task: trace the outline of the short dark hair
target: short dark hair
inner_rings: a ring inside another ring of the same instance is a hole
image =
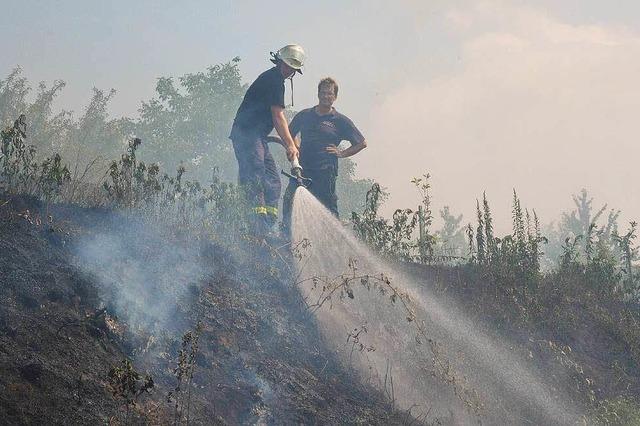
[[[318,85],[318,92],[319,92],[321,88],[326,86],[329,87],[333,87],[334,91],[334,94],[337,98],[339,88],[338,84],[334,78],[330,77],[326,77],[322,79],[321,79]]]

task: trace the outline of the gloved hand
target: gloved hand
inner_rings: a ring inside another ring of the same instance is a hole
[[[299,152],[298,148],[294,145],[293,145],[286,147],[286,152],[287,158],[290,162],[299,157]]]

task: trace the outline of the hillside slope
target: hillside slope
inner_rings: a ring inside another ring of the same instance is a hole
[[[179,420],[193,424],[344,424],[401,424],[409,419],[408,413],[397,412],[376,391],[359,385],[353,374],[340,366],[331,352],[325,349],[309,315],[300,306],[296,292],[286,285],[286,272],[276,263],[264,258],[255,269],[214,244],[192,241],[169,241],[145,226],[107,211],[58,206],[46,212],[42,205],[31,199],[5,197],[0,214],[0,418],[8,424],[167,424]],[[114,396],[114,373],[125,358],[131,359],[141,378],[135,382],[136,392],[142,385],[142,373],[149,373],[155,384],[150,390],[135,396],[136,404],[128,404],[123,396]],[[175,282],[171,300],[161,295],[161,277],[152,275],[162,262],[177,273],[188,260],[201,268],[184,283]],[[87,241],[99,241],[105,234],[126,246],[126,255],[100,253],[98,261],[84,258]],[[135,305],[120,303],[131,296],[124,272],[142,266],[151,274]],[[173,301],[173,309],[161,317],[153,308]],[[174,257],[159,254],[168,247],[178,254]],[[107,280],[99,276],[101,268],[113,275]],[[184,259],[185,253],[196,253],[196,259]],[[192,371],[191,386],[186,385]]]
[[[453,418],[415,417],[399,409],[381,391],[360,383],[356,368],[341,363],[301,300],[284,253],[243,246],[223,245],[109,210],[62,206],[45,207],[38,201],[24,197],[0,196],[0,264],[0,418],[7,424],[417,424],[452,424]],[[606,424],[628,424],[639,417],[635,402],[640,394],[637,334],[623,334],[637,315],[637,308],[609,300],[577,298],[564,291],[548,292],[550,300],[542,299],[520,311],[512,296],[472,267],[432,267],[407,264],[401,266],[435,292],[456,301],[468,317],[537,370],[544,371],[552,386],[589,409],[587,415]],[[559,286],[551,275],[544,285],[553,290]],[[153,379],[153,387],[144,391],[145,373]],[[348,352],[350,345],[346,328],[343,341]],[[476,419],[483,424],[490,421],[480,413]]]

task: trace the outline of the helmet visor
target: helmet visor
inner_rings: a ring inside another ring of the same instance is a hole
[[[303,67],[301,66],[303,65],[301,61],[296,58],[283,58],[283,61],[292,68],[298,70]]]

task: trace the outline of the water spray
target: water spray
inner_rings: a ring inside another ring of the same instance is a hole
[[[293,241],[310,241],[304,253],[304,262],[299,263],[297,284],[305,301],[312,307],[315,318],[326,343],[346,365],[357,372],[363,382],[375,386],[402,410],[416,409],[422,416],[454,425],[576,425],[582,415],[581,407],[546,380],[552,367],[543,371],[490,333],[475,319],[469,317],[463,309],[397,264],[381,259],[347,229],[308,191],[298,191],[293,203],[291,231]]]

